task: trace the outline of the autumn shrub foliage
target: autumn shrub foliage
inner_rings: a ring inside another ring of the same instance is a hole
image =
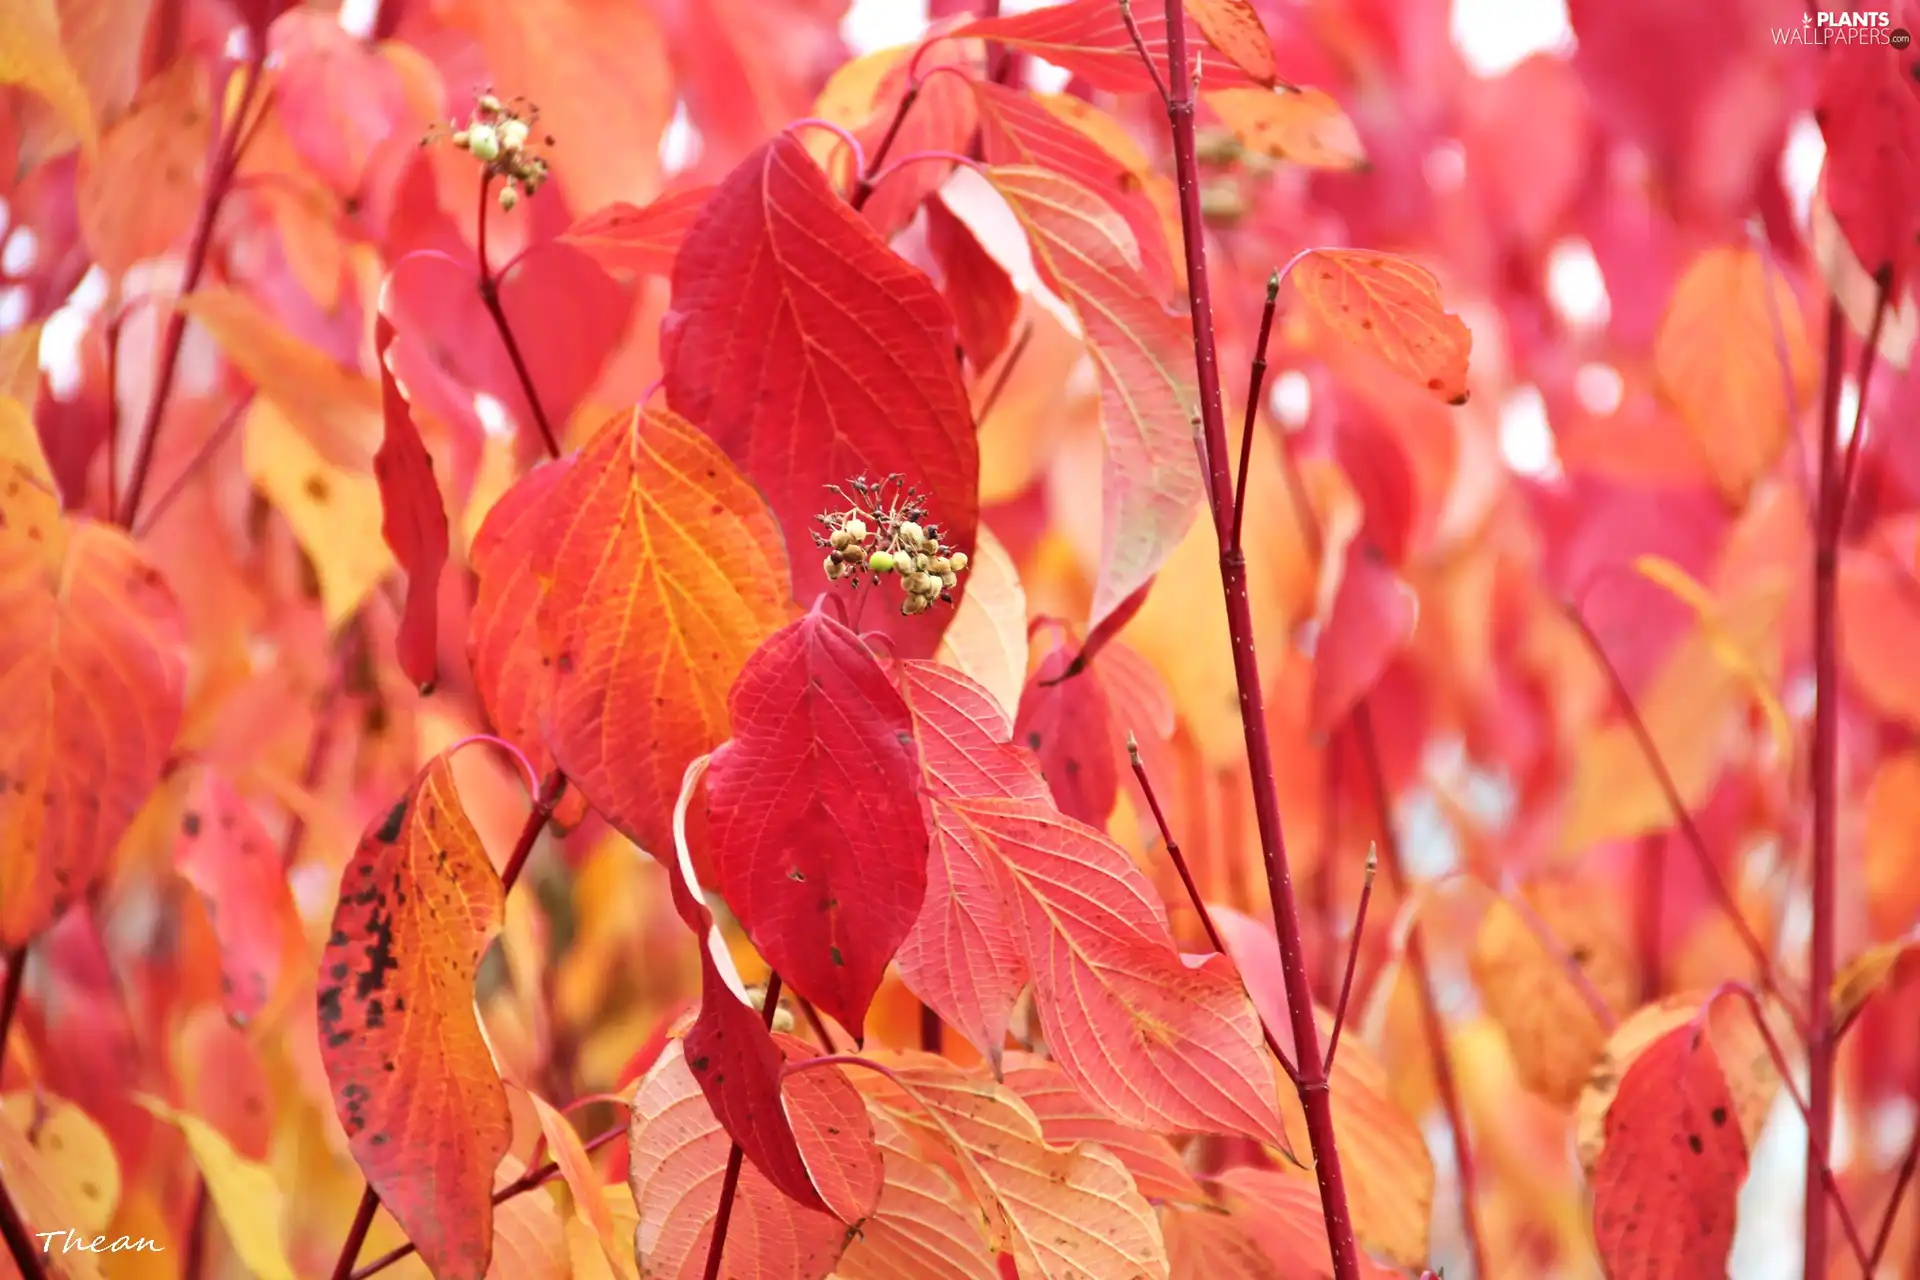
[[[1920,375],[1912,365],[1920,208],[1920,12],[1806,15],[1779,5],[1573,0],[1568,47],[1479,74],[1449,39],[1441,1],[1079,0],[1014,8],[938,0],[907,42],[855,57],[840,33],[846,0],[379,0],[5,0],[0,34],[0,1224],[9,1276],[501,1280],[1299,1280],[1372,1276],[1920,1277],[1920,931]],[[1605,287],[1578,306],[1562,286],[1582,261]]]

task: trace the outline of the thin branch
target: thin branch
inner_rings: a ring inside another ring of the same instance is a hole
[[[1366,917],[1372,894],[1377,866],[1377,857],[1374,849],[1370,847],[1365,868],[1365,876],[1349,946],[1342,983],[1325,1057],[1324,1072],[1330,1079],[1336,1057],[1337,1048],[1348,1010]]]
[[[704,1274],[705,1280],[718,1280],[721,1262],[728,1228],[737,1193],[744,1153],[738,1141],[731,1143]],[[764,995],[762,1012],[765,1025],[770,1028],[780,1000],[782,980],[777,971],[770,971]]]
[[[1583,640],[1609,684],[1616,704],[1656,779],[1702,875],[1756,965],[1757,976],[1763,989],[1787,1002],[1778,983],[1770,954],[1754,933],[1707,848],[1706,843],[1627,686],[1599,638],[1576,604],[1564,602],[1561,608]],[[1804,1036],[1807,1030],[1796,1021],[1796,1028]]]
[[[793,1000],[800,1008],[810,1027],[824,1050],[832,1052],[835,1047],[823,1019],[811,1001],[802,996],[797,991],[790,994]]]
[[[1916,1122],[1880,1222],[1863,1274],[1863,1280],[1872,1280],[1888,1246],[1903,1196],[1915,1178],[1916,1168],[1920,1166],[1920,1118],[1916,1118]]]
[[[1148,50],[1137,22],[1132,13],[1131,0],[1119,0],[1119,9],[1128,34],[1151,78],[1157,93],[1170,114],[1175,110],[1175,104],[1157,64]]]
[[[1009,381],[1011,374],[1030,343],[1034,334],[1034,325],[1032,321],[1028,321],[1006,356],[1002,360],[999,370],[974,416],[976,433],[991,412]]]
[[[1192,86],[1182,82],[1166,100],[1172,139],[1199,402],[1198,452],[1205,466],[1208,498],[1220,547],[1219,567],[1257,826],[1299,1073],[1298,1094],[1307,1125],[1334,1280],[1359,1280],[1359,1257],[1333,1121],[1332,1101],[1324,1072],[1312,987],[1307,972],[1296,897],[1287,855],[1253,624],[1245,555],[1226,542],[1233,498],[1201,207]],[[1184,70],[1188,63],[1183,0],[1165,0],[1170,66]],[[1158,69],[1148,57],[1146,63],[1160,84]]]
[[[1820,1191],[1821,1168],[1833,1123],[1835,1050],[1831,1035],[1831,993],[1836,961],[1836,911],[1838,787],[1838,709],[1837,570],[1843,502],[1841,461],[1838,452],[1839,405],[1844,358],[1845,320],[1837,299],[1830,300],[1821,421],[1813,577],[1813,652],[1815,695],[1812,753],[1813,840],[1811,874],[1811,932],[1808,967],[1807,1026],[1809,1101],[1804,1218],[1804,1274],[1821,1275],[1826,1267],[1828,1216]],[[1871,372],[1872,346],[1868,347],[1864,372]]]
[[[1132,770],[1141,788],[1161,836],[1163,844],[1213,949],[1224,956],[1228,953],[1221,936],[1180,848],[1171,831],[1146,771],[1133,734],[1129,730],[1127,744]],[[1267,1046],[1295,1086],[1299,1085],[1299,1072],[1262,1016],[1260,1022]]]
[[[138,439],[137,454],[116,520],[124,528],[131,530],[152,468],[163,418],[172,394],[188,316],[177,301],[196,291],[207,262],[215,225],[243,152],[248,114],[263,77],[266,43],[256,39],[243,69],[245,78],[239,103],[230,124],[217,124],[209,148],[211,157],[201,203],[191,235],[178,295],[163,335],[160,362]]]
[[[1665,889],[1665,862],[1662,839],[1657,835],[1646,835],[1640,838],[1637,856],[1637,891],[1635,905],[1636,950],[1641,977],[1640,1002],[1644,1004],[1655,998],[1661,988],[1663,962],[1661,955]]]
[[[916,75],[903,93],[890,123],[871,156],[867,158],[849,200],[850,207],[856,211],[862,210],[875,190],[877,176],[909,113],[919,98],[923,83],[922,79]]]
[[[12,1022],[18,1006],[23,985],[27,947],[24,943],[9,952],[5,959],[6,969],[4,988],[0,988],[0,1074],[4,1071],[5,1053]]]
[[[558,438],[543,406],[499,298],[498,279],[493,272],[487,253],[487,224],[493,202],[490,198],[493,173],[483,169],[479,189],[476,241],[480,296],[496,327],[550,457],[557,459],[562,453]]]
[[[1850,502],[1859,460],[1863,450],[1864,422],[1872,374],[1876,365],[1877,351],[1890,300],[1890,269],[1875,276],[1876,292],[1874,309],[1861,353],[1856,382],[1858,395],[1851,434],[1848,440],[1840,486],[1834,500],[1836,507],[1834,518],[1836,525],[1843,527]]]
[[[1404,951],[1417,988],[1423,1032],[1432,1063],[1437,1091],[1452,1134],[1460,1193],[1464,1233],[1475,1276],[1489,1276],[1475,1196],[1477,1176],[1469,1128],[1456,1081],[1445,1026],[1437,1004],[1423,931],[1417,920],[1408,929]],[[1388,882],[1397,898],[1404,899],[1408,891],[1408,880],[1369,702],[1363,697],[1352,712],[1351,721],[1385,845]]]
[[[144,537],[157,523],[184,490],[196,471],[224,444],[238,426],[253,400],[254,392],[248,391],[237,399],[193,456],[182,468],[141,519],[135,531],[135,537]]]
[[[353,1274],[353,1265],[365,1243],[365,1239],[380,1204],[379,1198],[370,1185],[365,1186],[348,1234],[343,1244],[332,1273],[332,1280],[348,1280]]]
[[[545,1184],[560,1174],[559,1164],[550,1160],[495,1191],[492,1196],[492,1204],[497,1207],[505,1202]],[[394,1249],[353,1272],[346,1280],[366,1280],[418,1251],[410,1241]],[[624,1120],[582,1143],[583,1150],[589,1154],[629,1132],[630,1122]]]
[[[1277,270],[1269,277],[1250,375],[1235,489],[1232,526],[1229,545],[1236,553],[1242,550],[1242,534],[1250,460],[1260,401],[1267,369],[1267,353],[1280,283],[1280,275]]]

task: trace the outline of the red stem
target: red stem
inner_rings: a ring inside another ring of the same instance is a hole
[[[1835,1044],[1831,1035],[1831,989],[1835,970],[1838,783],[1837,565],[1844,497],[1838,450],[1838,423],[1845,335],[1844,316],[1836,299],[1829,304],[1817,487],[1817,517],[1814,560],[1813,641],[1815,704],[1812,751],[1813,832],[1808,1009],[1807,1024],[1809,1103],[1804,1213],[1804,1264],[1806,1276],[1824,1275],[1828,1253],[1828,1217],[1817,1161],[1830,1142],[1833,1121]]]
[[[1359,1258],[1334,1128],[1332,1108],[1294,889],[1287,860],[1252,619],[1244,552],[1229,545],[1226,536],[1233,497],[1199,195],[1192,88],[1184,73],[1188,64],[1183,0],[1165,0],[1171,65],[1179,82],[1167,102],[1174,151],[1210,501],[1220,545],[1219,563],[1264,868],[1286,989],[1299,1075],[1298,1092],[1307,1124],[1335,1280],[1359,1280]]]
[[[1848,441],[1834,516],[1836,525],[1843,525],[1863,447],[1865,414],[1872,373],[1876,363],[1877,349],[1889,304],[1888,274],[1883,272],[1876,280],[1876,294],[1875,305],[1860,357],[1860,365],[1856,379],[1858,396],[1852,431]]]
[[[1900,1202],[1920,1165],[1920,1122],[1916,1122],[1873,1242],[1862,1280],[1869,1280],[1875,1274],[1888,1246],[1900,1206]],[[1920,1247],[1920,1233],[1916,1233],[1916,1247]],[[1910,1269],[1909,1274],[1916,1274]]]
[[[923,81],[916,77],[902,95],[889,126],[857,179],[848,204],[856,211],[861,210],[875,190],[877,176],[888,152],[894,143],[910,110],[919,97]]]
[[[510,893],[521,873],[533,847],[564,795],[568,784],[566,776],[558,770],[553,770],[542,783],[538,799],[525,822],[501,876],[504,893]]]
[[[1330,1079],[1337,1052],[1337,1048],[1347,1013],[1362,939],[1364,934],[1364,925],[1373,890],[1377,863],[1375,852],[1370,848],[1366,865],[1364,882],[1351,937],[1342,981],[1326,1054],[1325,1071]]]
[[[492,1202],[496,1207],[511,1199],[541,1186],[561,1173],[557,1162],[549,1161],[493,1192]],[[409,1242],[394,1249],[353,1272],[346,1280],[366,1280],[416,1252],[416,1247]],[[591,1153],[629,1132],[629,1122],[624,1121],[583,1142],[583,1151]]]
[[[217,126],[210,147],[212,156],[199,210],[191,235],[178,297],[185,298],[196,290],[207,261],[217,217],[232,182],[246,138],[247,117],[262,79],[266,50],[265,41],[255,39],[245,66],[242,94],[230,126]],[[160,364],[140,432],[137,455],[116,521],[124,528],[131,529],[154,461],[161,423],[172,392],[188,316],[175,301],[164,332]]]
[[[107,414],[105,447],[106,467],[106,512],[110,520],[119,509],[118,480],[119,441],[121,417],[117,400],[118,360],[123,315],[117,310],[104,329]]]
[[[737,1141],[731,1145],[725,1172],[704,1274],[706,1280],[718,1280],[726,1236],[741,1174],[744,1152]],[[782,982],[778,972],[770,972],[764,996],[762,1013],[765,1025],[770,1028],[779,1004]]]
[[[557,459],[562,455],[558,438],[540,401],[526,364],[499,299],[498,280],[492,271],[487,252],[487,225],[491,205],[490,196],[493,173],[483,170],[480,184],[477,214],[476,249],[479,275],[478,288],[483,303],[492,318],[520,384],[550,457]]]
[[[1269,279],[1259,327],[1245,408],[1245,414],[1234,495],[1233,520],[1229,544],[1236,552],[1242,548],[1242,534],[1246,494],[1253,438],[1258,418],[1258,410],[1267,368],[1267,351],[1275,313],[1280,280],[1280,274],[1276,270]]]
[[[1640,1003],[1644,1004],[1654,999],[1662,987],[1662,937],[1665,885],[1665,864],[1662,838],[1655,833],[1641,837],[1637,858],[1638,891],[1635,916],[1636,946],[1640,976]]]
[[[1141,788],[1160,833],[1164,845],[1211,945],[1216,952],[1225,955],[1227,950],[1178,843],[1173,837],[1132,735],[1129,731],[1128,747],[1132,770]],[[1266,1044],[1292,1082],[1299,1085],[1299,1074],[1263,1017],[1260,1021]]]
[[[1460,1193],[1463,1230],[1475,1277],[1490,1276],[1475,1199],[1477,1174],[1466,1116],[1460,1098],[1443,1019],[1435,999],[1431,969],[1418,919],[1409,926],[1404,951],[1418,992],[1422,1028],[1433,1066],[1436,1088],[1452,1134]],[[1388,882],[1397,900],[1406,899],[1408,883],[1389,792],[1368,702],[1363,698],[1352,712],[1351,723],[1370,788],[1385,849]]]
[[[379,1198],[370,1186],[365,1186],[356,1213],[333,1270],[331,1280],[348,1280],[353,1273],[353,1264],[357,1259],[380,1203]]]
[[[40,1253],[34,1249],[24,1223],[13,1203],[4,1181],[0,1178],[0,1236],[4,1236],[8,1248],[21,1275],[29,1280],[40,1280],[45,1275]],[[7,953],[4,987],[0,989],[0,1082],[4,1079],[8,1033],[20,999],[27,949],[24,943]]]
[[[0,1077],[4,1076],[6,1048],[10,1029],[19,1001],[23,984],[27,945],[23,943],[9,952],[5,957],[6,971],[4,985],[0,990]]]

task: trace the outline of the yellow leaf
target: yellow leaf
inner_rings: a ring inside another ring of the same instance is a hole
[[[40,377],[39,356],[43,322],[37,321],[0,335],[0,397],[9,397],[25,406],[31,406],[36,397]]]
[[[17,83],[52,104],[74,130],[89,158],[98,146],[98,135],[88,94],[63,45],[58,12],[54,0],[9,0],[0,7],[0,85]]]
[[[1152,163],[1145,151],[1121,122],[1110,114],[1082,99],[1065,94],[1035,94],[1033,99],[1053,114],[1085,135],[1110,157],[1119,162],[1124,170],[1145,182],[1152,172]]]
[[[117,1153],[103,1129],[72,1101],[23,1091],[0,1097],[0,1114],[22,1134],[39,1154],[43,1174],[75,1214],[70,1225],[89,1237],[104,1230],[113,1219],[121,1196],[121,1173]]]
[[[1834,980],[1831,999],[1833,1020],[1837,1023],[1844,1023],[1852,1019],[1873,996],[1891,982],[1897,981],[1896,972],[1902,977],[1911,976],[1916,958],[1920,960],[1920,930],[1901,939],[1873,947],[1857,956],[1844,967]]]
[[[238,1156],[223,1134],[198,1118],[175,1110],[160,1100],[144,1095],[134,1095],[137,1102],[158,1117],[180,1128],[206,1183],[207,1192],[242,1262],[258,1280],[298,1280],[285,1255],[282,1240],[284,1205],[282,1192],[271,1171],[264,1165]]]
[[[0,396],[0,464],[15,463],[33,482],[49,492],[58,491],[26,404],[10,396]]]
[[[377,481],[371,473],[350,473],[328,461],[270,399],[257,399],[248,411],[244,432],[244,462],[249,478],[286,517],[296,537],[313,562],[319,581],[327,626],[339,627],[362,605],[370,593],[396,566],[381,533],[382,508]]]

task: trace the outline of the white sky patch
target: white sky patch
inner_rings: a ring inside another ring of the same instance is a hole
[[[1581,406],[1588,412],[1597,416],[1608,416],[1616,412],[1623,400],[1624,382],[1618,370],[1610,364],[1588,362],[1575,372],[1574,389]]]
[[[675,103],[674,113],[661,137],[658,148],[658,156],[663,169],[670,175],[686,170],[698,157],[702,146],[701,135],[692,124],[684,99]]]
[[[1310,380],[1304,372],[1297,370],[1286,370],[1271,380],[1268,393],[1269,409],[1276,420],[1288,431],[1298,430],[1308,422],[1312,404],[1312,392]]]
[[[70,399],[78,392],[81,380],[80,344],[106,298],[108,290],[106,275],[98,266],[93,266],[64,304],[49,316],[42,330],[39,353],[40,368],[47,375],[54,396],[62,401]],[[11,326],[0,322],[0,332]]]
[[[1467,174],[1466,151],[1458,140],[1448,139],[1432,149],[1423,161],[1423,173],[1430,187],[1438,194],[1456,190],[1464,184]]]
[[[1564,0],[1454,0],[1451,11],[1450,35],[1470,69],[1482,77],[1496,78],[1533,54],[1543,52],[1570,53],[1577,44]]]
[[[366,39],[372,31],[381,6],[381,0],[342,0],[337,16],[337,20],[342,29],[357,38]]]
[[[1843,446],[1851,439],[1860,405],[1860,391],[1858,381],[1851,376],[1844,376],[1840,391],[1838,417],[1838,439]]]
[[[856,57],[891,47],[918,43],[927,27],[929,6],[926,0],[855,0],[842,22],[842,35]]]
[[[1603,273],[1589,243],[1584,238],[1570,237],[1559,241],[1550,252],[1547,267],[1547,292],[1549,301],[1564,323],[1583,328],[1600,328],[1610,319],[1610,301]]]
[[[1791,125],[1780,163],[1780,176],[1790,199],[1797,225],[1807,226],[1812,198],[1824,164],[1826,150],[1823,135],[1809,112],[1798,116]]]
[[[511,440],[515,432],[505,408],[498,399],[485,392],[475,392],[474,397],[474,412],[487,437],[498,440]]]
[[[11,276],[20,277],[30,271],[37,257],[37,237],[31,227],[22,226],[9,235],[0,230],[0,239],[4,239],[4,247],[0,249],[0,270]]]
[[[1517,474],[1538,479],[1547,479],[1559,475],[1561,471],[1543,397],[1537,387],[1527,384],[1514,390],[1502,406],[1499,423],[1500,453],[1507,466]]]

